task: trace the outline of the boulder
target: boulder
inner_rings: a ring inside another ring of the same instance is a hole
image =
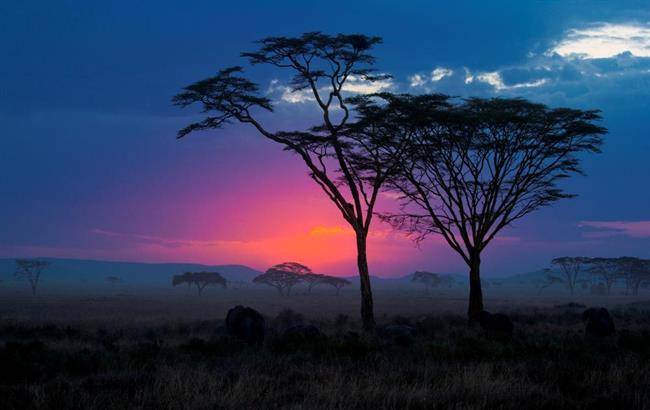
[[[587,309],[583,312],[582,319],[585,324],[585,336],[586,338],[595,340],[608,338],[614,336],[616,332],[614,323],[607,309],[600,307],[602,308],[591,308]]]
[[[226,328],[229,335],[237,338],[250,344],[262,344],[265,334],[265,321],[262,315],[254,309],[238,305],[228,311],[226,319]]]

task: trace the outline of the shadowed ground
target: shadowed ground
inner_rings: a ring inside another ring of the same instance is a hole
[[[613,408],[648,408],[650,389],[650,302],[625,297],[577,298],[574,302],[609,306],[619,333],[616,345],[594,345],[583,341],[582,307],[553,307],[570,301],[562,296],[487,299],[490,310],[508,313],[516,326],[512,339],[495,338],[474,327],[468,327],[465,317],[466,301],[461,295],[423,295],[420,291],[377,291],[379,325],[394,324],[416,325],[427,314],[429,319],[421,334],[412,338],[368,340],[354,335],[360,331],[357,293],[350,289],[337,297],[327,292],[283,298],[264,290],[214,290],[203,295],[133,296],[6,296],[0,297],[0,392],[4,399],[2,408],[117,408],[473,408],[536,409]],[[250,347],[225,335],[223,327],[226,310],[239,302],[262,311],[271,329],[262,347]],[[279,328],[295,323],[315,324],[326,336],[309,341],[291,341],[280,337]]]

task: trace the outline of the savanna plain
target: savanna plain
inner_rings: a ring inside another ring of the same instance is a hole
[[[374,292],[379,334],[374,337],[364,336],[358,314],[358,290],[351,287],[337,295],[323,288],[284,297],[264,288],[210,289],[199,296],[191,289],[119,293],[119,289],[85,294],[44,293],[35,297],[13,292],[0,293],[0,393],[3,409],[114,409],[325,408],[586,409],[650,409],[650,299],[644,290],[636,296],[615,295],[597,296],[583,294],[572,297],[559,291],[539,293],[530,289],[495,289],[486,292],[486,304],[492,312],[507,313],[515,328],[511,336],[490,331],[467,321],[465,289],[436,289],[427,293],[417,288],[384,288]],[[266,336],[261,344],[247,344],[228,335],[224,322],[228,310],[237,305],[251,306],[265,317]],[[584,309],[595,305],[608,308],[617,329],[617,337],[600,342],[585,338]],[[286,330],[297,325],[318,327],[320,334],[287,335]],[[381,329],[415,328],[414,333],[382,332]]]

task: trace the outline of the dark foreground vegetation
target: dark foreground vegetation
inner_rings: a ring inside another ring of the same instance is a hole
[[[484,331],[479,325],[469,326],[461,314],[437,314],[433,316],[387,318],[380,325],[376,340],[363,335],[361,323],[341,314],[333,319],[312,321],[289,309],[272,318],[266,317],[267,335],[262,345],[249,345],[227,335],[223,320],[174,322],[136,326],[90,322],[67,325],[61,322],[32,324],[4,319],[0,325],[0,394],[3,409],[211,408],[399,408],[608,409],[617,408],[634,409],[649,408],[650,390],[650,317],[644,305],[620,307],[610,310],[617,329],[616,337],[596,341],[584,338],[583,305],[571,304],[549,308],[523,308],[507,312],[515,327],[512,336]],[[323,334],[287,332],[297,325],[315,325]],[[416,331],[412,336],[403,330],[410,326]]]

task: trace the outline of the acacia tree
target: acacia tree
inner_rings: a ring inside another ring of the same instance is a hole
[[[294,275],[299,275],[298,282],[303,282],[307,283],[308,289],[307,293],[311,293],[312,288],[317,285],[319,280],[322,275],[313,273],[312,269],[305,265],[295,262],[284,262],[279,264],[272,266],[269,270],[281,271],[296,274]],[[288,275],[287,278],[282,280],[283,282],[286,281],[293,282],[293,275]],[[290,288],[287,289],[290,291]]]
[[[644,282],[650,281],[650,260],[646,260],[635,257],[620,257],[615,260],[619,267],[621,274],[625,280],[626,286],[626,293],[632,293],[632,295],[637,295],[641,284]]]
[[[320,283],[324,284],[329,285],[335,288],[337,297],[340,293],[340,290],[345,286],[349,285],[352,283],[350,281],[344,278],[325,275],[323,276],[325,277],[321,278]]]
[[[576,285],[581,282],[580,274],[586,271],[591,262],[591,258],[583,257],[560,257],[552,260],[551,264],[556,267],[561,275],[562,282],[566,285],[569,290],[571,296],[573,296],[575,291]]]
[[[341,288],[352,283],[348,280],[343,278],[321,274],[308,274],[303,276],[304,280],[308,285],[308,293],[311,293],[311,289],[316,286],[321,285],[328,285],[334,287],[336,290],[336,294],[339,295]]]
[[[313,270],[305,265],[295,262],[284,262],[279,264],[273,265],[270,269],[282,271],[295,273],[299,275],[304,275],[313,274]]]
[[[378,158],[374,140],[363,140],[350,138],[349,126],[356,107],[343,97],[351,81],[364,81],[368,84],[390,78],[385,75],[376,75],[371,68],[376,59],[369,52],[382,40],[378,37],[339,34],[332,36],[316,32],[307,33],[295,38],[271,37],[261,40],[259,50],[241,54],[252,64],[268,65],[292,73],[291,87],[293,92],[307,93],[321,114],[322,122],[306,130],[273,132],[260,121],[259,112],[274,110],[269,97],[260,95],[258,85],[243,76],[241,66],[221,70],[214,76],[185,87],[184,91],[174,97],[173,102],[183,107],[198,103],[209,116],[201,121],[191,124],[179,131],[179,139],[195,131],[221,128],[224,124],[234,121],[250,125],[265,137],[280,144],[303,160],[312,178],[334,204],[356,234],[357,264],[360,279],[361,301],[361,314],[365,331],[374,331],[375,324],[367,254],[367,238],[378,194],[395,161],[387,161],[386,155],[373,165],[374,172],[367,169],[361,174],[354,166],[355,159],[362,158],[371,161]]]
[[[227,286],[227,281],[219,272],[204,272],[186,272],[181,275],[174,275],[172,279],[172,285],[175,286],[185,283],[189,286],[194,285],[197,287],[198,294],[201,295],[204,288],[210,285],[215,286],[220,286],[225,289]]]
[[[322,274],[311,273],[307,273],[309,274],[305,274],[302,278],[303,280],[307,285],[307,294],[311,294],[312,288],[322,283],[322,279],[326,276]]]
[[[484,308],[480,276],[481,253],[503,228],[534,211],[562,199],[573,197],[557,185],[558,181],[573,174],[582,174],[578,153],[599,151],[605,129],[593,123],[600,119],[598,112],[562,108],[553,109],[521,99],[486,99],[474,98],[458,101],[439,95],[411,96],[386,96],[388,109],[395,107],[404,113],[403,142],[410,146],[410,155],[397,176],[391,178],[390,187],[401,196],[401,211],[383,216],[394,226],[405,231],[419,241],[431,234],[440,234],[468,265],[470,288],[468,315],[471,319]]]
[[[292,287],[304,281],[303,276],[294,272],[273,269],[269,269],[264,273],[253,278],[253,283],[264,284],[276,288],[280,294],[290,296]]]
[[[32,291],[32,295],[36,296],[37,287],[40,281],[41,275],[44,270],[52,264],[50,262],[33,259],[17,259],[15,261],[16,267],[15,276],[19,279],[27,280],[30,285]]]
[[[424,271],[416,271],[413,275],[411,281],[416,283],[420,283],[424,285],[426,290],[427,295],[429,292],[431,287],[437,287],[441,282],[441,278],[438,274],[430,272]]]
[[[611,294],[611,288],[622,275],[621,266],[617,258],[605,258],[600,257],[596,258],[589,258],[589,264],[588,271],[602,280],[605,286],[607,296]]]

